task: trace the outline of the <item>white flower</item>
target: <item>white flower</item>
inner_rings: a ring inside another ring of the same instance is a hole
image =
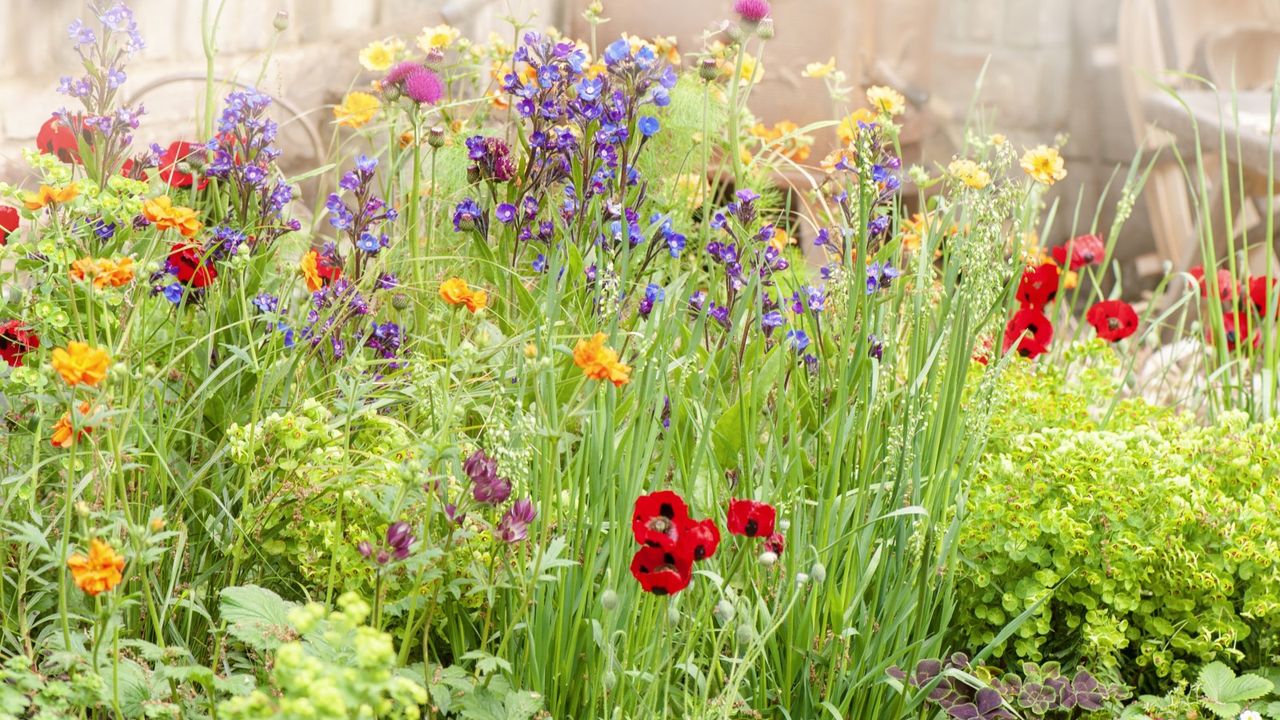
[[[1261,714],[1252,710],[1245,710],[1238,716],[1238,720],[1263,720]]]

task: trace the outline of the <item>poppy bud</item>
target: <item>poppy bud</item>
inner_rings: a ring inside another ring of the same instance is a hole
[[[735,632],[735,637],[738,643],[743,645],[751,643],[754,638],[754,631],[748,624],[743,624],[738,626]]]
[[[777,562],[778,558],[777,554],[771,551],[767,551],[760,554],[759,558],[759,562],[766,567],[771,567]]]
[[[704,57],[699,64],[699,76],[704,80],[709,82],[715,80],[719,73],[718,63],[713,57]]]
[[[722,624],[726,624],[730,622],[734,619],[736,612],[733,604],[726,600],[721,600],[716,605],[714,611],[715,616]]]
[[[606,690],[611,691],[615,688],[617,681],[616,674],[610,670],[604,673],[602,680]]]
[[[430,146],[437,149],[444,146],[445,142],[445,127],[438,125],[432,127],[428,130],[427,141]]]
[[[667,618],[669,623],[674,624],[678,624],[681,620],[681,613],[673,605],[668,607]]]
[[[273,20],[273,28],[278,32],[283,32],[288,28],[289,20],[289,15],[287,11],[281,10],[276,13]]]
[[[601,604],[604,609],[610,611],[615,610],[619,603],[618,594],[611,589],[604,591],[601,596]]]
[[[809,581],[810,577],[809,575],[803,572],[796,573],[796,581],[797,585],[804,585]]]
[[[824,565],[820,563],[814,563],[811,568],[809,574],[812,579],[817,583],[821,583],[825,581],[826,575],[826,569]]]
[[[774,23],[772,18],[766,18],[761,20],[756,31],[759,38],[764,39],[772,39],[775,35]]]

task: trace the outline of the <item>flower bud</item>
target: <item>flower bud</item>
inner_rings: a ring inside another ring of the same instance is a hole
[[[410,306],[411,302],[410,298],[404,293],[396,293],[392,298],[392,306],[397,310],[405,310]]]
[[[681,621],[681,615],[677,608],[673,605],[668,607],[667,616],[668,622],[672,624],[679,624]]]
[[[619,601],[617,593],[610,589],[603,592],[601,596],[601,604],[604,609],[608,611],[613,611],[618,607]]]
[[[524,348],[524,354],[527,359],[535,359],[538,355],[538,351],[537,346],[533,343],[527,343]]]
[[[733,604],[725,600],[721,600],[716,605],[714,611],[714,615],[722,624],[726,624],[730,622],[734,619],[736,612]]]
[[[740,624],[735,631],[735,637],[738,643],[745,645],[752,642],[755,634],[753,629],[747,624]]]
[[[797,585],[804,585],[809,581],[810,577],[809,575],[803,572],[798,572],[795,578]]]
[[[289,12],[282,10],[276,13],[273,20],[273,28],[278,32],[283,32],[288,29],[289,21]]]
[[[713,57],[704,57],[699,64],[699,77],[704,80],[709,82],[715,80],[719,73],[718,63]]]
[[[731,41],[735,43],[741,43],[745,35],[743,29],[738,25],[731,25],[726,28],[726,33]]]
[[[446,137],[444,127],[439,125],[435,125],[428,130],[427,141],[430,146],[437,149],[444,146]]]
[[[774,23],[772,18],[764,18],[759,24],[756,30],[758,37],[765,40],[772,39],[775,35],[775,30]]]
[[[777,554],[773,552],[767,551],[760,554],[759,558],[759,562],[766,567],[772,567],[777,562],[778,558]]]
[[[74,506],[75,513],[81,517],[87,517],[90,513],[90,508],[88,504],[83,501],[77,501]]]
[[[616,674],[611,670],[609,670],[604,673],[602,680],[605,690],[611,691],[616,687],[617,679]]]
[[[814,563],[811,567],[809,573],[810,577],[817,583],[821,583],[825,581],[826,575],[826,569],[824,565],[820,563]]]

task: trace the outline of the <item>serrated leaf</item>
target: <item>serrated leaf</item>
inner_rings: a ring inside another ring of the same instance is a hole
[[[1199,675],[1198,680],[1201,692],[1210,699],[1217,701],[1222,699],[1222,690],[1235,677],[1235,673],[1223,663],[1215,661],[1204,666]]]
[[[1202,704],[1220,718],[1229,719],[1234,718],[1242,711],[1242,705],[1235,703],[1222,703],[1210,700],[1204,700]]]
[[[1262,697],[1274,691],[1274,686],[1271,681],[1259,676],[1250,674],[1244,674],[1230,680],[1224,685],[1218,699],[1227,702],[1244,702]]]
[[[286,642],[296,639],[297,633],[287,620],[287,613],[297,604],[286,601],[270,590],[254,585],[225,588],[221,591],[219,608],[222,619],[227,623],[229,634],[255,650],[275,650]]]

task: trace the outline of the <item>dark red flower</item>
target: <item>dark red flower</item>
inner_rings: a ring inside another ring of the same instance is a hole
[[[23,357],[40,346],[39,337],[19,320],[10,320],[0,324],[0,358],[12,367],[21,367],[23,363]]]
[[[159,162],[159,177],[171,187],[186,188],[196,184],[198,191],[207,188],[208,180],[203,174],[201,168],[205,156],[203,146],[185,141],[174,141],[162,155]]]
[[[713,519],[705,519],[697,522],[688,521],[680,531],[678,550],[686,554],[696,561],[704,560],[713,556],[720,541],[720,532]]]
[[[1002,345],[1003,352],[1007,353],[1016,346],[1018,354],[1023,357],[1034,358],[1047,351],[1053,336],[1053,327],[1047,317],[1037,309],[1023,309],[1016,312],[1007,324]]]
[[[201,247],[193,244],[180,242],[172,246],[168,259],[169,263],[173,266],[175,274],[179,281],[191,287],[198,288],[206,287],[216,279],[218,274],[210,258],[206,256]]]
[[[635,502],[632,523],[633,533],[637,542],[645,546],[674,551],[680,539],[681,530],[689,523],[688,509],[683,499],[676,493],[667,489],[638,497]]]
[[[630,566],[630,571],[645,591],[658,595],[672,595],[686,588],[691,581],[692,558],[681,555],[673,550],[666,550],[659,548],[646,546],[639,549],[634,556]]]
[[[1220,269],[1216,272],[1220,301],[1224,304],[1234,304],[1237,297],[1238,289],[1237,284],[1229,271],[1225,269]],[[1187,272],[1195,279],[1202,297],[1208,297],[1209,289],[1209,283],[1206,279],[1204,268],[1196,265]]]
[[[1259,314],[1265,317],[1267,313],[1268,299],[1268,291],[1271,295],[1270,302],[1275,305],[1272,309],[1273,314],[1280,318],[1280,291],[1276,287],[1278,283],[1276,278],[1256,277],[1249,280],[1249,288],[1250,298]],[[1,213],[4,208],[0,208]]]
[[[785,548],[785,538],[781,533],[773,532],[765,541],[765,549],[780,557],[783,553]]]
[[[732,499],[727,512],[727,530],[732,534],[750,537],[759,537],[771,535],[774,531],[776,516],[776,511],[774,507],[768,504],[749,500]]]
[[[19,226],[19,214],[17,208],[10,206],[0,206],[0,246],[7,244],[7,240],[10,234],[15,231]]]
[[[1025,270],[1020,281],[1017,293],[1017,298],[1022,308],[1028,308],[1040,310],[1055,299],[1059,286],[1059,268],[1051,263],[1044,263],[1034,269]]]
[[[81,164],[80,150],[77,130],[73,126],[61,120],[55,115],[49,118],[41,127],[36,138],[37,149],[43,154],[54,154],[64,163]]]
[[[1065,265],[1073,271],[1085,266],[1101,264],[1105,256],[1105,243],[1100,236],[1091,234],[1077,237],[1069,241],[1066,245],[1055,247],[1051,251],[1053,259],[1060,265]]]
[[[1094,304],[1086,313],[1086,321],[1095,328],[1098,336],[1110,342],[1115,342],[1131,336],[1136,332],[1139,322],[1138,315],[1131,305],[1121,300],[1106,300]]]
[[[1244,312],[1230,312],[1223,315],[1223,329],[1228,350],[1234,351],[1238,346],[1247,345],[1257,348],[1261,342],[1261,336],[1256,330],[1250,327],[1248,314]],[[1213,327],[1206,328],[1206,335],[1209,342],[1213,342]]]

